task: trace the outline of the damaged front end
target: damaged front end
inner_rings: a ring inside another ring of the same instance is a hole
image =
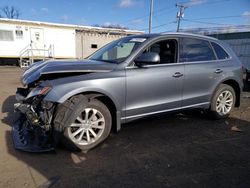
[[[51,102],[43,100],[45,95],[51,90],[51,86],[38,86],[32,89],[28,88],[18,88],[16,94],[16,98],[18,103],[14,104],[15,111],[19,114],[18,120],[14,123],[12,132],[14,144],[16,149],[19,149],[24,151],[35,152],[42,152],[54,150],[55,146],[54,147],[55,143],[53,139],[53,130],[51,125],[54,111],[55,107],[55,104]]]

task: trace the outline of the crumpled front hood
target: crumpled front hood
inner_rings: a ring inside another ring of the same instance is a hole
[[[83,73],[104,72],[109,72],[113,70],[117,65],[117,64],[108,63],[100,61],[90,60],[51,60],[47,61],[43,61],[32,64],[24,73],[21,79],[23,85],[26,85],[36,81],[43,75],[54,74],[79,73]]]

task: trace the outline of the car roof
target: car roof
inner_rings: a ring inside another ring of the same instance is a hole
[[[201,38],[209,40],[214,40],[218,41],[218,39],[212,37],[201,35],[189,33],[179,32],[165,32],[167,33],[162,33],[146,34],[135,35],[133,36],[140,37],[151,38],[155,38],[163,36],[170,36],[181,37],[185,36],[190,37],[194,37]]]

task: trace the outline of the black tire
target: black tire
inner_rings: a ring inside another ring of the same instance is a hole
[[[60,140],[69,150],[74,151],[87,151],[93,148],[99,144],[103,141],[108,137],[111,130],[112,124],[112,119],[111,114],[109,110],[102,102],[97,99],[93,99],[89,100],[86,96],[82,95],[77,95],[68,100],[64,103],[59,105],[57,111],[55,115],[54,124],[54,132],[55,140]],[[87,145],[78,144],[70,137],[69,132],[68,130],[70,125],[76,121],[76,118],[87,108],[92,108],[98,110],[103,116],[105,121],[105,125],[102,133],[98,139],[94,142]]]
[[[214,119],[222,119],[227,118],[230,114],[230,113],[235,105],[236,97],[234,89],[230,86],[225,84],[221,84],[217,89],[214,94],[212,98],[211,105],[209,111],[210,117]],[[225,114],[224,114],[217,112],[216,108],[217,102],[217,100],[220,94],[226,91],[230,91],[232,95],[233,99],[232,106],[229,112]]]

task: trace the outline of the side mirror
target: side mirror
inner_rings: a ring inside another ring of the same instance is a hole
[[[135,63],[138,67],[142,67],[144,65],[156,64],[160,62],[160,58],[159,54],[152,52],[146,52],[148,53],[144,53],[142,54],[134,60]]]

